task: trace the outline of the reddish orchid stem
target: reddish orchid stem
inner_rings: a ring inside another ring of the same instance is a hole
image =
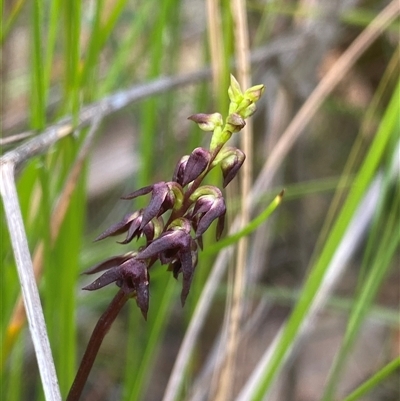
[[[65,401],[78,401],[81,395],[100,347],[105,336],[124,305],[131,296],[125,294],[122,290],[119,290],[103,314],[98,321],[94,329],[88,344],[75,378],[68,395]]]

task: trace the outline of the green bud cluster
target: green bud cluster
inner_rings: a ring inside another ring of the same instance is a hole
[[[222,116],[218,113],[208,114],[198,113],[188,118],[197,123],[202,130],[207,131],[213,131],[210,147],[211,153],[225,145],[234,132],[239,132],[245,125],[245,120],[256,112],[256,103],[262,95],[265,89],[264,85],[256,85],[248,89],[243,93],[238,82],[232,74],[228,93],[230,102],[228,115],[224,126]]]

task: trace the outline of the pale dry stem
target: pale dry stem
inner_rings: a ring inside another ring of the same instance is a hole
[[[237,255],[233,285],[232,293],[231,308],[226,312],[228,316],[226,354],[226,358],[221,370],[219,384],[215,398],[218,401],[223,401],[231,399],[234,380],[237,350],[240,336],[240,324],[243,312],[244,291],[246,276],[246,266],[248,246],[248,239],[246,236],[241,238],[238,244]],[[234,0],[231,4],[231,8],[234,25],[234,34],[236,46],[235,51],[235,57],[237,68],[236,75],[243,91],[251,86],[251,71],[248,30],[245,0]],[[249,119],[246,124],[240,135],[241,148],[246,155],[246,161],[243,165],[241,179],[241,204],[240,227],[243,228],[248,224],[250,217],[248,195],[251,189],[252,175],[252,154],[253,142],[252,119]]]
[[[68,209],[72,195],[75,189],[85,160],[91,147],[101,119],[97,118],[93,123],[83,143],[70,172],[52,214],[50,224],[51,240],[53,244],[56,240]],[[17,338],[25,323],[26,319],[24,304],[21,295],[17,300],[7,329],[5,343],[7,345],[5,348],[7,352],[10,352]],[[36,247],[33,254],[33,269],[36,282],[40,280],[43,268],[43,260],[44,244],[41,240]],[[7,355],[2,355],[1,365],[4,365]]]

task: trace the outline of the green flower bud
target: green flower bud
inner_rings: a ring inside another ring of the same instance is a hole
[[[261,97],[265,89],[265,86],[261,84],[257,85],[256,85],[246,90],[244,94],[244,97],[254,103],[258,101]]]
[[[257,108],[255,103],[251,103],[246,109],[242,111],[241,116],[245,119],[253,115],[257,109]]]
[[[228,89],[228,95],[231,101],[232,102],[237,103],[237,104],[241,102],[243,98],[243,94],[239,84],[235,77],[231,74],[230,86]]]
[[[244,98],[237,107],[236,113],[242,116],[243,111],[253,103],[248,99]]]
[[[238,103],[234,102],[231,102],[229,106],[228,115],[233,113],[237,112],[238,107]]]
[[[207,131],[214,131],[216,127],[219,127],[223,125],[223,121],[222,117],[220,113],[207,114],[201,113],[197,113],[187,118],[197,123],[202,130]]]

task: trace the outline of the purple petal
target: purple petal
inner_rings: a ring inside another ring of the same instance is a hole
[[[183,278],[182,286],[181,299],[182,306],[184,306],[187,297],[189,293],[193,275],[193,270],[194,272],[193,266],[192,253],[189,247],[181,251],[180,254],[181,267]]]
[[[126,244],[132,241],[132,240],[136,235],[138,239],[139,235],[140,237],[141,232],[139,229],[140,226],[142,221],[142,216],[138,216],[137,218],[132,221],[130,225],[128,230],[127,235],[124,241],[118,242],[121,244]]]
[[[121,273],[118,266],[107,271],[101,276],[93,282],[87,286],[82,289],[92,291],[99,289],[120,279],[121,277]]]
[[[133,253],[127,253],[127,254],[115,256],[104,261],[90,268],[82,273],[87,275],[96,273],[119,266],[127,260],[133,257]]]
[[[137,198],[135,197],[141,196],[147,194],[151,192],[153,188],[153,185],[150,185],[137,190],[127,195],[122,196],[121,199],[127,200]]]
[[[216,199],[213,205],[200,219],[197,226],[196,233],[196,238],[202,235],[208,228],[215,219],[221,216],[226,213],[226,208],[223,196],[220,198]]]
[[[135,291],[135,296],[137,304],[141,311],[145,319],[147,319],[147,315],[149,303],[149,278],[146,263],[135,258],[127,261],[121,267],[121,275],[124,282],[121,288],[127,293],[131,293],[129,292]]]
[[[183,230],[179,229],[167,232],[163,234],[158,238],[151,243],[142,251],[137,254],[137,259],[146,259],[158,255],[158,254],[167,250],[177,248],[181,248],[189,244],[191,239],[189,234]]]
[[[207,167],[211,158],[210,153],[205,149],[201,147],[194,149],[189,158],[186,165],[182,185],[183,186],[187,185],[189,182],[193,181],[203,173]]]
[[[146,238],[147,242],[149,242],[153,240],[155,235],[155,231],[154,224],[151,222],[149,222],[143,229],[142,231],[144,235]]]
[[[142,282],[137,286],[136,291],[136,300],[137,304],[141,311],[145,320],[147,320],[147,316],[149,305],[149,287],[148,283]]]
[[[169,191],[168,185],[164,182],[159,182],[153,186],[152,197],[148,206],[143,213],[143,218],[141,223],[140,228],[141,229],[152,219],[158,215],[161,207]]]
[[[94,240],[95,242],[103,239],[110,236],[114,236],[120,234],[124,232],[128,229],[130,223],[135,219],[136,215],[136,213],[130,213],[125,215],[123,219],[119,222],[113,225],[106,230],[101,234]]]
[[[246,124],[245,120],[238,114],[237,113],[233,113],[229,115],[228,114],[227,120],[226,120],[228,124],[230,124],[233,129],[233,132],[239,132]]]
[[[172,181],[174,181],[182,185],[185,168],[189,157],[188,155],[184,155],[177,164],[175,168],[175,170],[173,174]]]
[[[216,231],[216,240],[219,241],[223,232],[225,224],[225,213],[222,214],[222,215],[218,217],[218,219]]]

